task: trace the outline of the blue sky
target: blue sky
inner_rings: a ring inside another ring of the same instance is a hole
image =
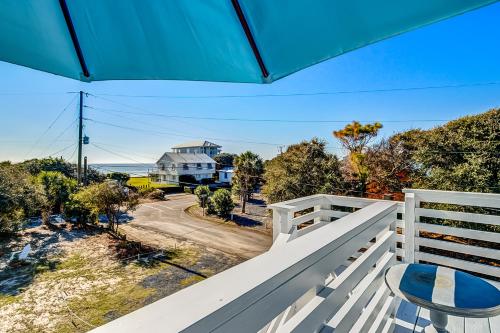
[[[5,63],[0,62],[0,160],[17,161],[54,154],[75,160],[77,104],[73,92],[82,90],[95,95],[86,97],[85,104],[93,108],[85,109],[85,131],[94,145],[85,145],[84,152],[90,163],[117,163],[152,162],[176,143],[198,139],[209,139],[223,146],[224,151],[238,153],[247,150],[255,151],[265,158],[272,158],[278,151],[278,145],[287,145],[317,136],[328,140],[328,150],[338,154],[342,153],[331,132],[342,127],[346,123],[304,123],[258,122],[182,119],[140,115],[136,113],[228,118],[353,121],[351,120],[377,120],[383,123],[381,138],[410,128],[429,128],[460,116],[479,113],[500,105],[500,3],[492,5],[346,54],[299,72],[270,85],[164,81],[116,81],[84,83]],[[472,87],[285,97],[223,98],[156,98],[113,96],[119,95],[192,96],[280,94],[350,91],[453,85],[466,85],[490,82],[499,83]],[[49,126],[68,103],[72,103],[48,131]],[[156,133],[146,133],[149,128]]]

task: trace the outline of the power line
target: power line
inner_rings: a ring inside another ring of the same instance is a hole
[[[26,157],[28,157],[35,147],[40,141],[48,132],[62,115],[73,103],[76,99],[76,94],[70,101],[59,113],[56,117],[50,124],[46,129],[38,138],[30,149],[26,155]]]
[[[120,112],[120,116],[119,114],[120,119],[128,119],[141,124],[158,128],[167,129],[165,130],[171,131],[172,129],[168,127],[160,126],[157,124],[153,124],[139,120],[131,117],[123,116]],[[87,106],[85,106],[87,109],[96,110],[96,108]],[[178,132],[173,131],[171,132],[168,133],[183,135],[182,134]],[[112,114],[113,116],[118,117],[116,114]],[[129,112],[125,112],[123,113],[127,113]]]
[[[57,142],[59,138],[60,138],[75,124],[78,119],[74,119],[67,127],[63,129],[58,136],[57,136],[52,140],[44,151],[44,152],[50,149],[53,145],[53,144]],[[43,155],[43,153],[42,152],[39,156]]]
[[[72,93],[74,92],[0,92],[0,95],[5,96],[16,96],[35,95],[60,95],[65,94]]]
[[[181,124],[187,125],[191,127],[196,126],[197,129],[202,129],[208,132],[215,133],[215,132],[220,133],[220,129],[219,131],[203,126],[198,123],[195,125],[191,123],[184,120],[180,120],[181,117],[159,114],[144,112],[134,112],[112,109],[107,109],[96,107],[86,105],[85,107],[91,110],[102,111],[108,114],[112,114],[112,115],[116,113],[120,115],[120,117],[127,118],[123,116],[123,114],[139,115],[140,116],[144,115],[149,116],[155,116],[167,118]],[[137,122],[140,122],[149,126],[152,126],[152,124],[149,124],[142,121],[139,121],[135,118],[128,118],[133,120]],[[170,130],[169,128],[163,127],[166,129]],[[156,123],[154,126],[158,126]]]
[[[72,143],[72,144],[65,147],[60,150],[58,150],[58,151],[48,155],[49,156],[53,156],[58,154],[68,149],[77,143]]]
[[[381,93],[407,91],[432,90],[440,89],[461,88],[478,87],[499,85],[500,82],[496,81],[490,82],[471,83],[459,84],[454,84],[427,86],[419,86],[396,88],[365,89],[363,90],[345,90],[302,93],[261,94],[245,95],[166,95],[139,95],[123,94],[95,93],[91,95],[100,97],[104,96],[136,98],[154,98],[177,99],[212,99],[235,98],[248,98],[271,97],[286,97],[309,96],[334,95],[345,94],[374,93]]]
[[[127,150],[131,148],[129,147],[128,147],[112,144],[101,142],[94,141],[94,143],[95,143],[101,146],[103,145],[109,147],[110,147],[116,150],[116,148],[123,149],[122,151],[118,150],[118,152],[125,153],[125,154],[129,152],[128,151],[124,152],[123,150]],[[134,155],[140,157],[140,158],[149,159],[155,161],[157,160],[157,156],[153,157],[151,156],[147,156],[140,154],[141,155],[134,153]]]
[[[77,145],[70,156],[69,155],[68,161],[72,162],[71,161],[71,160],[74,156],[78,148],[78,147]]]
[[[85,106],[88,108],[99,111],[139,115],[152,116],[157,117],[186,119],[203,120],[223,121],[254,122],[268,122],[291,123],[349,123],[353,120],[315,120],[305,119],[301,120],[283,119],[263,119],[241,118],[213,117],[188,116],[172,115],[150,112],[136,112],[113,109],[102,108],[89,106]],[[405,119],[401,120],[389,119],[384,120],[358,120],[361,122],[371,122],[394,123],[419,122],[438,122],[451,121],[451,119]]]
[[[115,124],[96,120],[89,118],[84,119],[92,122],[105,125],[119,128],[151,134],[164,135],[176,137],[180,137],[193,139],[200,138],[193,136],[176,134],[165,132],[157,131],[146,129],[137,128],[125,126]],[[222,138],[208,137],[204,137],[205,139],[217,141],[222,141],[240,143],[256,144],[263,145],[267,145],[276,146],[283,145],[283,143],[258,142],[254,141],[250,141],[230,139]]]
[[[137,163],[145,165],[149,165],[151,163],[147,163],[141,162],[132,158],[117,153],[92,143],[92,147],[93,146],[108,153],[109,153],[122,158],[128,159]]]

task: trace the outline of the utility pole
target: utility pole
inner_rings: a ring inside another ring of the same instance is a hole
[[[82,136],[83,128],[82,130],[83,124],[83,91],[80,91],[79,94],[80,101],[79,108],[79,127],[78,148],[78,157],[77,174],[77,178],[78,184],[80,184],[82,180]]]
[[[85,187],[88,183],[87,181],[88,167],[87,160],[87,156],[84,157],[84,161],[83,178],[83,184]]]

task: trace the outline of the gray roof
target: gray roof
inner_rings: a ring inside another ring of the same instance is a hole
[[[184,153],[165,152],[162,156],[157,162],[158,164],[161,160],[165,159],[170,162],[177,163],[211,163],[215,164],[216,162],[206,154]]]
[[[184,148],[203,147],[215,147],[219,148],[222,147],[214,143],[208,141],[204,141],[198,140],[199,141],[194,141],[182,143],[174,146],[171,148]]]

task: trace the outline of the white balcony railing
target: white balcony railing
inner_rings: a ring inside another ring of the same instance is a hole
[[[500,277],[500,268],[495,266],[499,259],[500,228],[500,195],[416,190],[406,190],[405,202],[398,202],[327,195],[316,195],[271,205],[273,212],[274,244],[268,252],[96,329],[96,332],[255,332],[264,333],[287,332],[391,332],[396,322],[395,313],[399,302],[389,291],[383,282],[384,271],[399,260],[430,262],[458,268],[493,279]],[[467,212],[471,205],[475,212]]]

